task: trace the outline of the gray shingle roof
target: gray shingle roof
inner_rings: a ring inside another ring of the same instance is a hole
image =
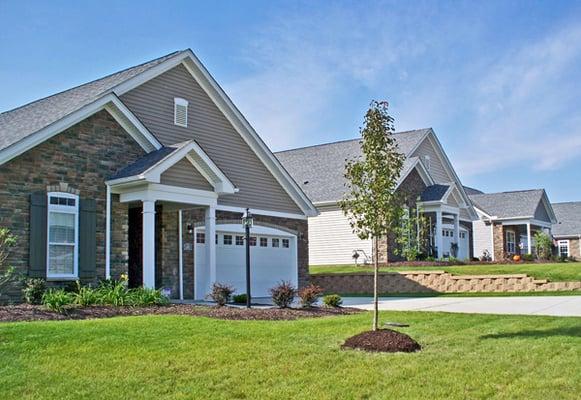
[[[436,201],[441,200],[450,187],[449,185],[436,184],[427,187],[420,196],[420,201]]]
[[[346,190],[344,172],[346,160],[361,156],[360,139],[348,140],[289,150],[275,153],[275,155],[312,202],[333,202],[342,199]],[[395,135],[400,152],[407,156],[428,133],[430,128],[396,133]],[[402,174],[408,169],[414,160],[407,158]]]
[[[168,146],[165,146],[157,150],[150,152],[133,163],[123,168],[109,179],[112,180],[124,178],[139,175],[153,167],[168,157],[176,151],[192,142],[192,140]]]
[[[557,236],[581,235],[581,201],[575,202],[551,203],[556,216],[558,223],[552,226],[552,233]]]
[[[485,193],[477,189],[471,187],[465,186],[463,185],[464,190],[467,195],[474,195],[479,194],[483,194]]]
[[[500,218],[523,217],[534,216],[537,208],[544,194],[544,189],[535,189],[533,190],[528,190],[483,194],[469,195],[470,200],[473,202],[474,206],[482,210],[488,214]]]
[[[76,87],[33,102],[17,108],[0,114],[0,150],[5,148],[48,126],[108,93],[116,86],[181,53],[181,50],[164,56]]]

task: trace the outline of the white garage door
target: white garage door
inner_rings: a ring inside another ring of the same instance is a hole
[[[284,231],[268,227],[254,226],[251,230],[251,293],[253,297],[270,297],[269,290],[282,280],[289,281],[296,287],[298,283],[298,272],[296,236]],[[246,293],[245,265],[245,246],[243,229],[241,225],[216,225],[216,282],[228,284],[234,287],[236,293]],[[196,291],[196,298],[203,298],[202,293],[207,293],[211,285],[209,271],[205,263],[205,236],[203,227],[196,229],[195,269]],[[200,236],[204,235],[203,244]]]

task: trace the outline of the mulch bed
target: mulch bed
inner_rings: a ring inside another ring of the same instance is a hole
[[[41,320],[74,320],[104,318],[119,316],[162,315],[177,315],[204,316],[218,319],[233,320],[295,320],[301,318],[309,318],[353,314],[361,311],[353,308],[321,308],[299,309],[255,308],[250,309],[234,307],[214,307],[198,305],[174,304],[166,306],[136,307],[95,306],[80,308],[72,308],[62,314],[49,311],[40,306],[23,304],[7,306],[0,306],[0,322],[36,321]]]
[[[407,335],[390,329],[382,329],[375,331],[367,331],[349,338],[345,342],[341,347],[343,349],[358,349],[371,352],[415,352],[421,350],[421,346],[413,339]]]

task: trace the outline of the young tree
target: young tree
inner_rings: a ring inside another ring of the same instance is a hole
[[[403,217],[399,226],[395,229],[396,235],[395,241],[399,247],[394,250],[394,253],[401,255],[408,261],[413,261],[417,260],[419,255],[425,250],[425,240],[428,230],[428,224],[427,219],[423,214],[420,208],[418,207],[414,209],[404,209]]]
[[[349,219],[353,232],[361,239],[372,239],[374,244],[374,305],[373,328],[375,332],[378,328],[378,273],[379,269],[378,260],[379,253],[378,246],[379,239],[386,236],[398,226],[402,215],[402,200],[395,190],[404,162],[405,156],[398,152],[397,144],[394,136],[393,118],[388,114],[388,102],[371,101],[370,107],[365,116],[364,125],[360,130],[362,138],[361,144],[362,156],[355,160],[348,160],[346,164],[347,192],[340,205],[344,213]]]

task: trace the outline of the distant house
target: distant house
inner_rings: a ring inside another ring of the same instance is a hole
[[[474,252],[475,257],[479,257],[485,253],[489,253],[493,260],[501,260],[511,255],[533,253],[535,245],[533,236],[538,231],[544,231],[550,233],[557,220],[550,202],[544,189],[514,191],[495,193],[475,193],[469,196],[479,218],[473,222]]]
[[[573,202],[553,203],[552,206],[556,215],[557,221],[552,227],[553,236],[556,242],[557,250],[557,254],[561,256],[581,258],[581,201]]]
[[[452,253],[452,243],[458,243],[458,258],[467,259],[472,255],[470,243],[472,220],[477,218],[467,194],[432,128],[395,133],[399,150],[406,158],[397,189],[406,195],[408,207],[414,208],[419,205],[429,220],[429,254],[438,257],[449,257]],[[317,208],[320,215],[308,218],[309,236],[309,259],[311,265],[340,264],[353,263],[353,254],[357,253],[363,261],[371,262],[373,252],[371,240],[361,240],[353,233],[348,220],[337,205],[346,193],[346,180],[344,176],[346,160],[361,156],[360,138],[301,148],[274,153]],[[393,252],[395,245],[392,239],[384,238],[379,246],[380,262],[400,260]]]

